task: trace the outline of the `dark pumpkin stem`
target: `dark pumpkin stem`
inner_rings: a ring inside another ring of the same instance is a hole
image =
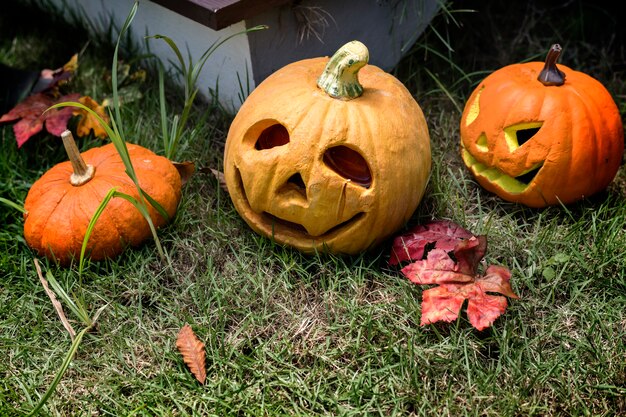
[[[72,165],[74,172],[70,177],[70,183],[75,186],[79,186],[89,181],[93,178],[95,171],[94,166],[86,164],[78,149],[72,134],[69,130],[65,130],[61,135],[62,140],[70,161]]]
[[[359,97],[363,92],[363,88],[358,79],[358,71],[368,63],[369,57],[369,52],[366,46],[358,41],[351,41],[340,48],[329,60],[323,72],[317,81],[317,85],[331,97],[342,100],[350,100]]]
[[[545,65],[538,77],[538,79],[544,86],[559,86],[564,84],[566,76],[563,72],[559,70],[556,64],[562,50],[562,48],[558,43],[551,46],[545,61]]]

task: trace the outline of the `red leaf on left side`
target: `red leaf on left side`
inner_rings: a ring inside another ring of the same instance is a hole
[[[56,99],[44,93],[40,93],[29,96],[0,118],[0,123],[5,122],[11,122],[19,120],[13,127],[17,142],[19,148],[31,137],[41,131],[45,125],[48,132],[53,135],[60,136],[63,131],[67,129],[67,124],[73,113],[73,109],[69,107],[54,109],[45,112],[49,107],[57,103],[65,101],[75,101],[81,96],[78,94],[69,94]]]

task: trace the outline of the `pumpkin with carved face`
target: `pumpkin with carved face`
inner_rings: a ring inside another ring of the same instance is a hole
[[[314,58],[293,63],[279,70],[262,82],[245,101],[230,127],[225,147],[224,166],[225,181],[235,208],[252,229],[282,244],[290,245],[304,252],[326,252],[354,254],[374,246],[399,229],[410,217],[420,202],[426,187],[431,165],[430,141],[427,127],[422,111],[409,92],[397,79],[374,66],[368,64],[368,49],[358,41],[345,44],[332,58]]]
[[[561,203],[567,204],[591,195],[606,188],[615,176],[621,162],[624,148],[624,134],[620,114],[611,96],[601,83],[588,75],[555,63],[561,51],[560,45],[553,45],[544,63],[534,62],[507,66],[493,73],[480,83],[468,100],[461,119],[461,149],[463,160],[481,186],[508,201],[521,203],[531,207],[542,207]]]

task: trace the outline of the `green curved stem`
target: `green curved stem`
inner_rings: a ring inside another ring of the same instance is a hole
[[[342,100],[350,100],[359,97],[363,92],[363,88],[358,79],[358,71],[369,62],[369,52],[366,46],[358,41],[351,41],[340,48],[330,59],[327,65],[317,81],[317,85],[331,97]]]

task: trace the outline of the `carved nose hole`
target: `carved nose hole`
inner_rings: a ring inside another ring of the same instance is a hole
[[[305,190],[306,186],[300,174],[298,173],[297,173],[293,175],[288,179],[288,183],[294,184],[295,185],[300,188]]]
[[[290,191],[295,191],[302,195],[303,198],[307,199],[306,186],[303,179],[299,173],[296,173],[291,176],[284,185],[280,188],[279,193],[284,193]]]

